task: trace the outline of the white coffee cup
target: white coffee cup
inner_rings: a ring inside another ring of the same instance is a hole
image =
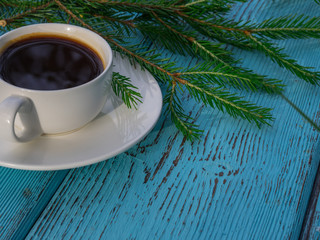
[[[24,142],[29,141],[43,134],[54,134],[65,133],[79,129],[94,119],[103,108],[111,90],[112,70],[112,51],[108,43],[96,33],[81,27],[65,24],[46,23],[44,24],[36,24],[23,27],[13,30],[5,34],[0,37],[0,53],[12,42],[31,34],[44,33],[80,41],[89,46],[98,54],[102,61],[104,66],[104,71],[96,78],[86,83],[76,87],[59,90],[34,90],[18,87],[10,84],[0,78],[0,137],[9,140],[17,142]]]

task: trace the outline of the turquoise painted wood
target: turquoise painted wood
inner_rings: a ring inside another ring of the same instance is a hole
[[[320,237],[320,184],[320,168],[318,168],[317,176],[316,177],[314,182],[313,191],[311,194],[307,210],[305,216],[303,227],[301,231],[300,238],[301,239],[305,240],[306,239],[319,239]]]
[[[243,93],[247,98],[266,106],[274,108],[273,113],[276,118],[271,127],[264,126],[260,129],[242,120],[233,120],[228,116],[198,104],[185,95],[184,100],[187,111],[196,118],[205,132],[200,142],[191,143],[186,141],[167,118],[163,115],[151,133],[138,144],[125,153],[101,163],[68,171],[54,172],[30,172],[0,168],[0,207],[0,239],[18,239],[24,236],[28,239],[298,239],[303,228],[304,219],[319,164],[320,152],[318,134],[301,116],[279,97],[258,93]],[[234,49],[235,54],[243,58],[243,64],[259,73],[282,79],[288,85],[285,92],[286,96],[303,110],[306,114],[319,123],[320,109],[320,89],[302,82],[289,73],[271,63],[262,55]],[[320,7],[311,0],[273,0],[250,0],[244,4],[240,4],[235,7],[231,17],[244,20],[261,21],[266,18],[291,13],[307,13],[311,15],[320,15]],[[291,40],[279,42],[280,46],[285,46],[288,54],[297,59],[300,63],[320,69],[320,46],[318,40]],[[317,239],[316,229],[308,235]],[[318,215],[314,214],[315,218],[310,218],[316,225]],[[183,58],[174,57],[184,63]]]
[[[66,175],[68,171],[45,172],[27,171],[9,169],[1,167],[0,170],[0,239],[21,239],[26,235],[50,200]]]

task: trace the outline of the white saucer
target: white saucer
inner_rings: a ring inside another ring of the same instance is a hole
[[[157,82],[149,72],[131,66],[128,60],[115,56],[114,63],[114,71],[118,72],[130,78],[133,85],[137,86],[143,98],[143,103],[139,104],[138,109],[129,109],[123,104],[121,100],[114,95],[107,102],[101,114],[93,121],[79,130],[75,132],[63,135],[43,136],[31,142],[25,143],[11,143],[0,139],[0,166],[19,169],[34,170],[53,170],[68,169],[88,165],[102,161],[117,155],[127,150],[148,134],[152,130],[160,115],[162,107],[162,96],[161,91]]]

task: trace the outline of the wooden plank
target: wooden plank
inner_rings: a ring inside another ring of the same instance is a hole
[[[307,210],[305,215],[302,229],[300,234],[300,238],[299,239],[307,240],[308,239],[319,239],[320,237],[320,184],[320,166],[319,166],[313,187],[313,190],[310,197]]]
[[[66,175],[68,171],[45,172],[29,171],[16,170],[0,167],[0,239],[22,239],[29,231],[55,192]]]
[[[298,239],[319,161],[318,134],[301,116],[279,97],[258,93],[244,93],[248,99],[273,108],[276,119],[271,127],[263,126],[260,130],[242,120],[232,120],[227,116],[203,106],[199,108],[197,103],[185,95],[184,101],[187,110],[206,131],[201,141],[193,143],[187,142],[164,115],[153,131],[142,141],[127,152],[107,161],[87,167],[71,170],[58,190],[28,235],[26,239],[158,239]],[[283,79],[288,86],[284,93],[312,119],[319,120],[319,88],[306,84],[287,72],[268,62],[262,55],[235,50],[235,53],[244,58],[244,65],[249,66],[260,73]],[[239,5],[234,12],[235,18],[250,19],[261,22],[266,16],[305,11],[312,15],[319,14],[319,7],[312,2],[300,1],[274,1],[250,0],[247,4]],[[287,52],[302,63],[319,68],[320,49],[317,40],[281,41],[279,46],[286,46]]]

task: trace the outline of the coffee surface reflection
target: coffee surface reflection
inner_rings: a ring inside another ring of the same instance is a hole
[[[88,82],[97,77],[104,70],[102,61],[93,50],[77,42],[64,38],[52,36],[30,37],[16,42],[3,51],[0,57],[0,75],[2,79],[11,84],[19,87],[36,90],[57,90],[70,88],[78,86]]]

